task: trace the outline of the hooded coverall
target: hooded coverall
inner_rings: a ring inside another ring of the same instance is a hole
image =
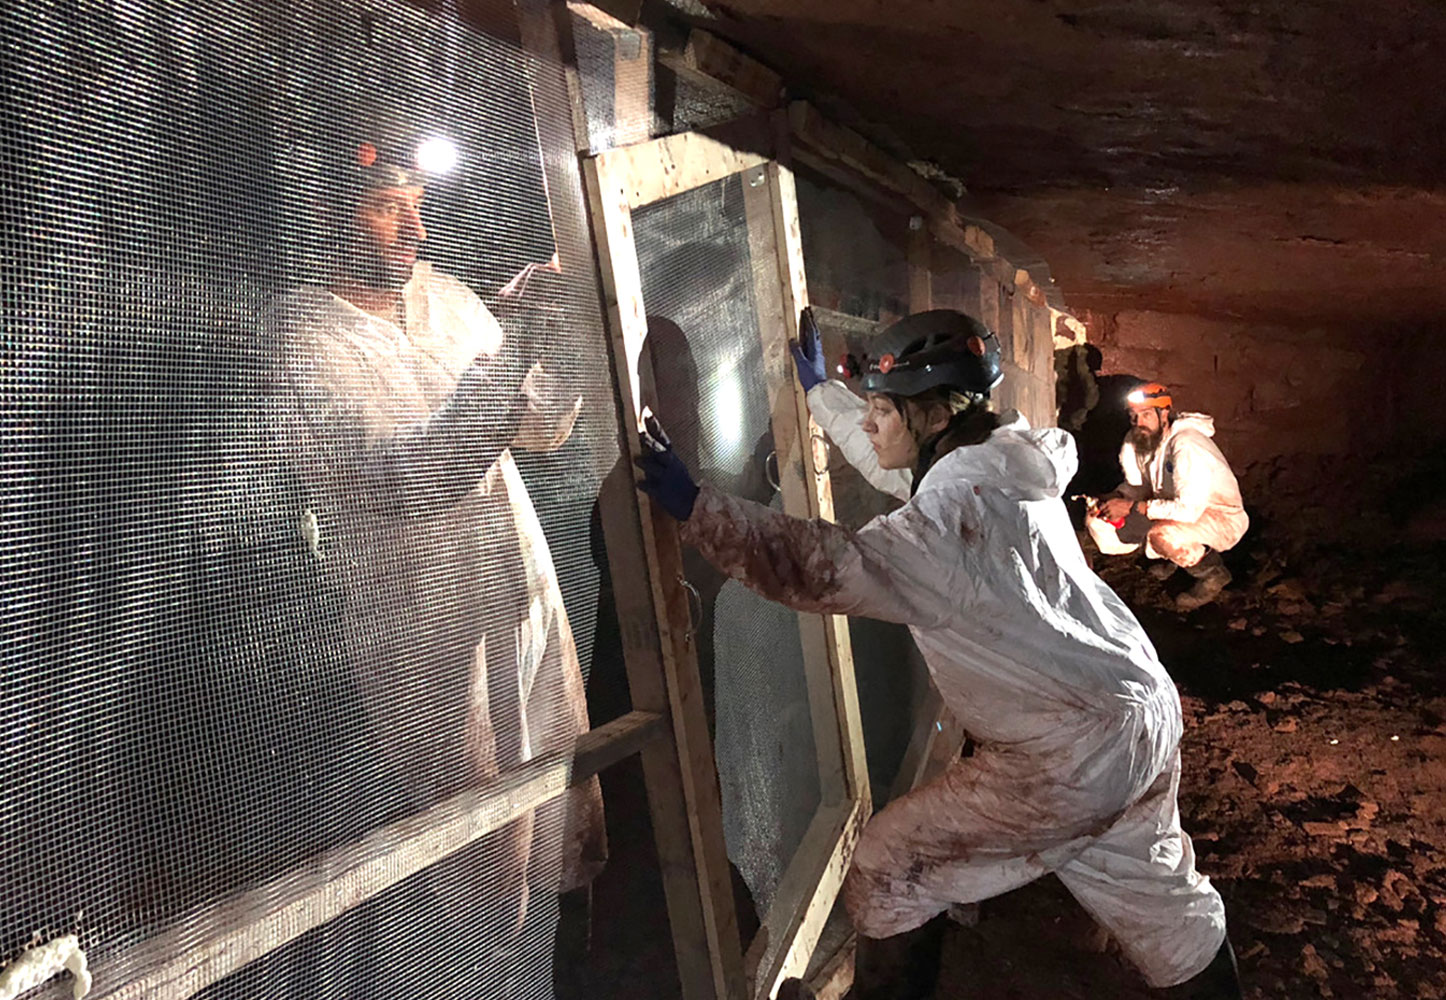
[[[1131,554],[1144,545],[1148,559],[1167,559],[1184,568],[1195,566],[1203,558],[1207,547],[1218,552],[1233,548],[1250,526],[1237,481],[1220,449],[1213,443],[1214,419],[1204,414],[1184,413],[1173,419],[1154,452],[1141,456],[1130,441],[1124,442],[1119,459],[1126,478],[1118,493],[1129,500],[1146,500],[1146,514],[1152,523],[1143,540],[1120,538],[1120,530],[1098,516],[1087,518],[1087,527],[1099,550],[1106,555]]]
[[[870,617],[908,624],[947,706],[977,741],[975,755],[955,762],[941,776],[885,807],[865,828],[844,886],[844,900],[860,934],[881,938],[919,927],[952,904],[992,898],[1052,871],[1111,934],[1154,987],[1182,983],[1209,965],[1226,933],[1222,901],[1207,879],[1195,871],[1191,840],[1181,829],[1176,801],[1182,721],[1178,694],[1141,626],[1117,596],[1088,569],[1060,497],[1077,464],[1069,435],[1056,429],[1033,430],[1014,412],[983,444],[955,449],[934,463],[910,500],[910,473],[881,470],[859,424],[865,403],[839,382],[824,382],[809,391],[810,410],[832,440],[872,483],[909,502],[855,532],[827,522],[800,519],[703,487],[683,536],[721,569],[761,593],[800,611]]]
[[[407,816],[549,752],[568,752],[589,723],[578,656],[545,536],[507,445],[517,431],[500,413],[465,413],[471,451],[488,456],[477,469],[447,446],[409,435],[448,405],[475,357],[499,352],[503,330],[481,300],[462,283],[419,262],[403,291],[405,326],[376,317],[322,288],[297,288],[275,306],[269,327],[289,380],[290,418],[308,495],[308,529],[319,568],[343,597],[334,635],[369,716],[374,799],[382,798],[380,822]],[[595,777],[566,795],[564,823],[535,823],[529,814],[426,872],[436,919],[495,937],[476,925],[482,905],[502,923],[496,940],[526,917],[528,890],[553,891],[585,885],[607,857],[600,788]]]

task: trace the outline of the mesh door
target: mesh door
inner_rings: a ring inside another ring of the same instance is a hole
[[[401,3],[223,1],[208,5],[18,0],[0,27],[5,49],[3,388],[0,506],[4,686],[0,704],[0,965],[38,937],[78,932],[106,992],[156,958],[135,947],[167,930],[171,959],[331,878],[317,858],[375,863],[355,898],[304,897],[347,913],[304,936],[280,926],[260,949],[276,949],[209,995],[242,997],[545,996],[558,888],[585,880],[604,857],[597,786],[585,786],[452,853],[428,839],[417,814],[484,789],[529,762],[567,753],[586,722],[581,698],[598,595],[587,522],[601,476],[617,462],[617,433],[603,337],[587,267],[537,270],[505,295],[501,286],[528,264],[585,259],[585,233],[550,215],[544,173],[572,150],[539,150],[536,114],[571,120],[565,96],[536,85],[540,71],[516,47],[443,12],[423,13]],[[422,228],[396,220],[419,177],[375,172],[429,145]],[[534,358],[546,368],[529,383],[540,410],[527,424],[511,408],[518,378]],[[489,32],[515,30],[512,4],[472,5]],[[198,984],[149,995],[188,996]]]
[[[909,280],[907,256],[908,219],[872,206],[853,193],[809,171],[799,171],[797,182],[800,219],[810,301],[815,303],[827,358],[870,353],[872,336],[909,311]],[[913,732],[916,715],[929,685],[928,675],[906,626],[853,617],[849,626],[872,791],[876,805],[887,803]],[[897,508],[900,501],[876,490],[843,459],[840,449],[831,449],[829,468],[836,519],[853,529]]]
[[[779,285],[771,217],[750,227],[741,174],[636,210],[632,216],[649,330],[648,353],[652,373],[644,372],[644,398],[650,400],[680,453],[704,482],[763,503],[777,502],[771,402],[785,374],[780,357],[765,357],[759,326],[759,297]],[[715,743],[729,856],[747,882],[760,913],[767,911],[779,881],[820,804],[818,761],[797,616],[722,577],[694,556],[686,562],[686,575],[702,596],[703,615],[697,631],[699,659],[705,685],[712,683],[715,712]]]

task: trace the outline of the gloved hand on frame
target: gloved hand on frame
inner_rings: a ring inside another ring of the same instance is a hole
[[[810,307],[806,307],[801,311],[799,325],[799,336],[797,341],[790,344],[799,380],[806,393],[816,385],[827,380],[827,375],[820,333]]]
[[[654,499],[674,520],[685,521],[691,517],[699,490],[685,465],[672,449],[671,441],[655,417],[647,413],[644,418],[644,428],[640,434],[642,453],[635,463],[643,472],[643,478],[638,485],[639,489]]]

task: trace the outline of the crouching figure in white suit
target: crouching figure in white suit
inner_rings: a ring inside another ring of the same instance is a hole
[[[1182,723],[1179,696],[1143,629],[1121,600],[1088,568],[1060,496],[1077,463],[1071,438],[1058,429],[1032,430],[1018,413],[995,414],[987,408],[988,393],[1002,380],[997,339],[982,324],[955,311],[939,310],[909,316],[880,335],[863,377],[866,403],[837,381],[826,381],[816,327],[806,310],[795,355],[812,413],[843,453],[876,486],[908,502],[855,532],[831,523],[804,520],[697,485],[655,424],[645,436],[642,488],[682,523],[683,537],[722,570],[769,598],[801,611],[863,616],[908,624],[948,707],[977,742],[977,752],[884,809],[866,825],[844,886],[844,901],[860,935],[853,999],[927,997],[936,975],[940,917],[950,905],[993,898],[1053,871],[1116,940],[1152,986],[1200,1000],[1241,996],[1220,895],[1195,869],[1191,840],[1181,829],[1176,800]]]

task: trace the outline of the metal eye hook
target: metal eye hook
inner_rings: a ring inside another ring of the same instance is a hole
[[[770,451],[764,460],[764,469],[765,477],[776,494],[781,491],[780,475],[778,469],[778,459],[776,451]]]
[[[816,471],[820,475],[827,471],[831,463],[832,455],[831,444],[823,433],[815,429],[810,436],[812,441],[822,446],[822,462],[817,464]],[[814,456],[816,460],[819,456],[816,450]]]
[[[687,642],[691,644],[696,637],[698,628],[702,625],[703,611],[703,602],[700,593],[696,587],[680,573],[677,578],[678,582],[687,592],[689,596],[689,627],[686,638]]]

